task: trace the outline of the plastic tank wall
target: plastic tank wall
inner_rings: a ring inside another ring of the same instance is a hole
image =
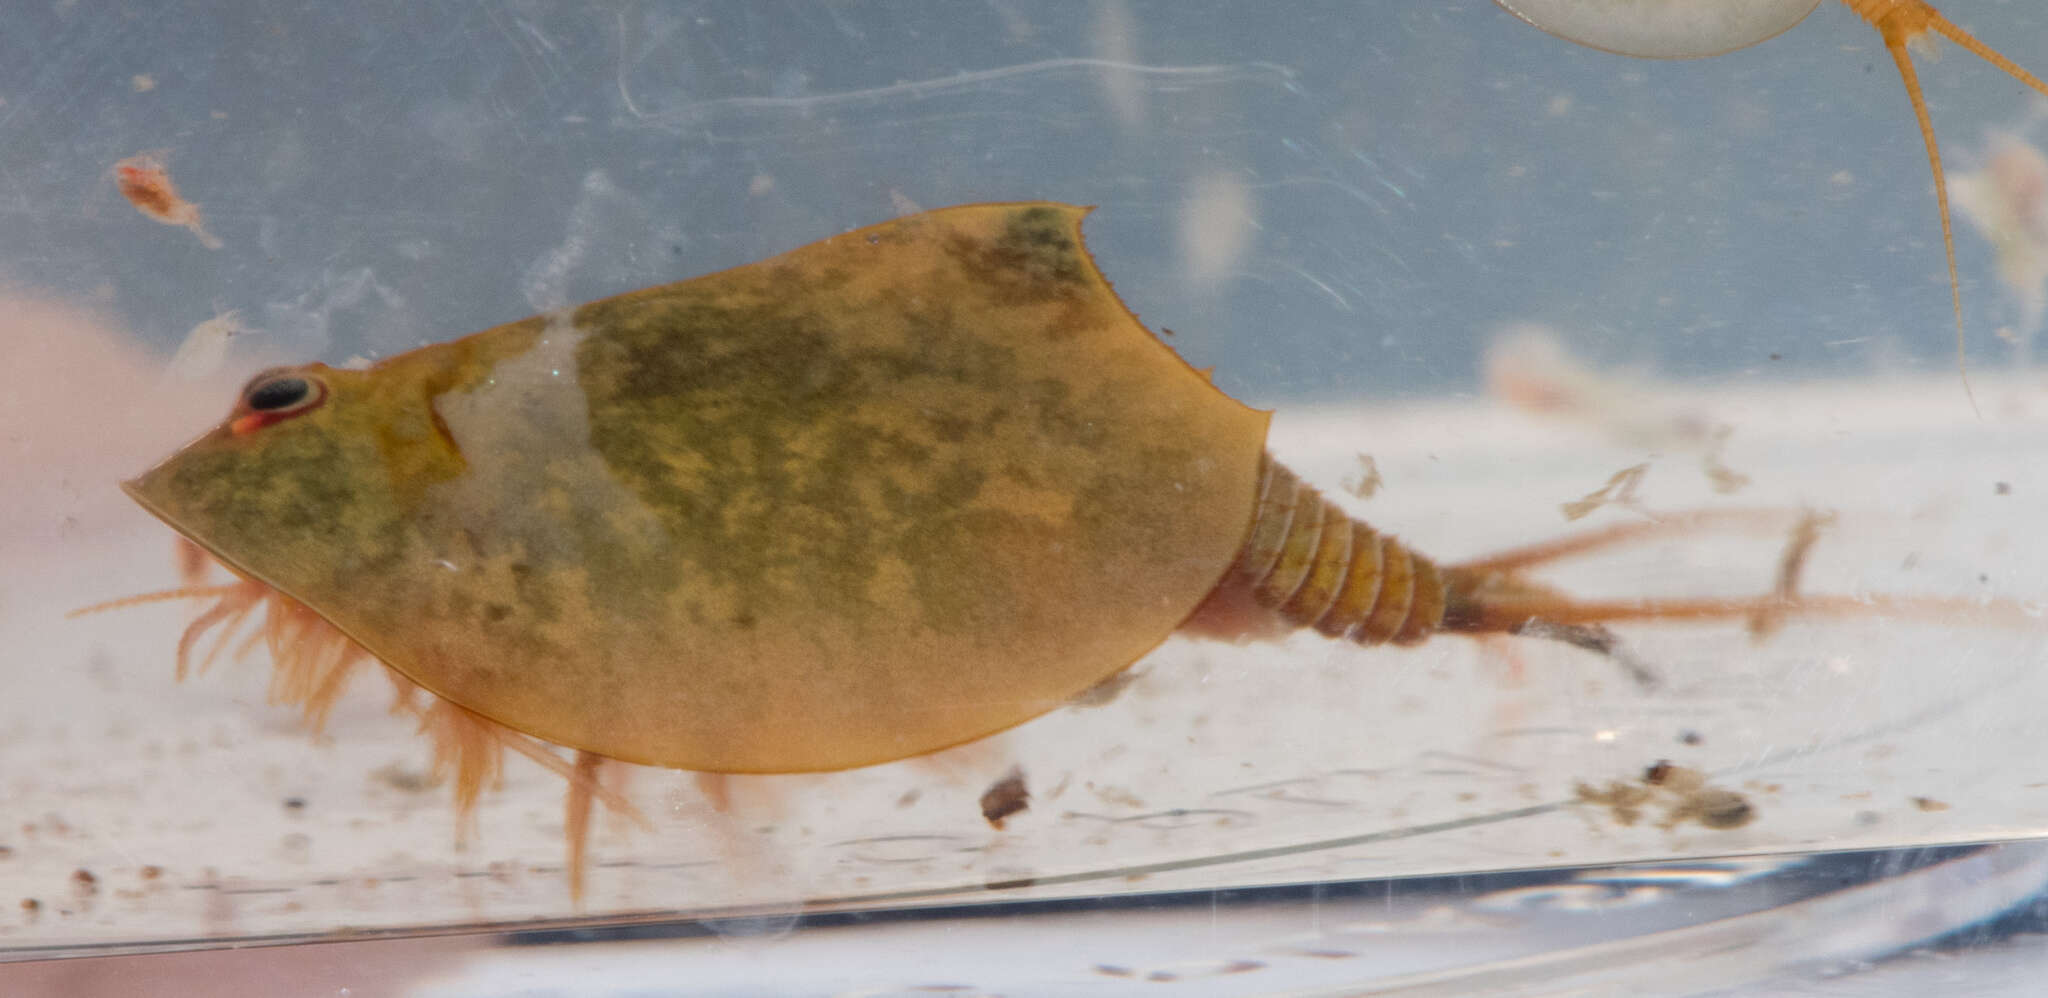
[[[807,910],[1124,896],[1150,892],[2027,839],[2048,820],[2038,771],[2048,389],[2030,359],[2048,276],[2040,99],[1952,45],[1918,64],[1948,168],[1972,396],[1961,379],[1933,188],[1911,110],[1876,32],[1832,3],[1780,38],[1709,60],[1644,62],[1573,46],[1482,2],[1296,4],[952,3],[268,7],[48,4],[11,11],[0,45],[0,773],[0,953],[31,957],[466,926],[528,927],[734,912],[777,928]],[[1232,397],[1275,413],[1271,449],[1346,510],[1449,562],[1590,528],[1666,523],[1652,538],[1544,571],[1544,581],[1586,597],[1741,597],[1782,587],[1868,599],[1823,615],[1615,624],[1628,660],[1656,674],[1654,689],[1586,649],[1532,639],[1439,637],[1416,649],[1362,649],[1307,635],[1241,645],[1173,639],[1138,663],[1118,693],[939,756],[836,774],[734,778],[722,803],[689,773],[617,768],[646,825],[599,815],[586,900],[572,905],[563,877],[561,779],[514,757],[464,833],[426,746],[374,676],[359,680],[315,735],[273,698],[263,647],[178,683],[173,656],[195,603],[142,605],[73,618],[70,609],[181,583],[175,537],[116,487],[225,415],[250,374],[283,363],[361,364],[540,312],[755,261],[862,225],[957,203],[1042,199],[1096,206],[1085,227],[1094,258],[1133,312]],[[2048,71],[2048,13],[1997,0],[1954,0],[1946,13],[2027,67]],[[119,165],[163,172],[195,214],[154,219],[123,194]],[[993,826],[981,798],[1013,768],[1029,785],[1029,808]],[[1688,773],[1674,786],[1641,780],[1662,759]]]

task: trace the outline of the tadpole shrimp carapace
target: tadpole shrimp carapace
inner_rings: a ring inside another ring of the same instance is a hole
[[[1495,0],[1503,9],[1550,34],[1596,49],[1643,58],[1682,59],[1709,57],[1761,43],[1795,26],[1821,4],[1818,0]],[[1956,43],[2047,98],[2048,84],[1947,19],[1926,0],[1843,0],[1844,4],[1878,30],[1907,91],[1932,171],[1955,318],[1958,367],[1964,364],[1964,332],[1947,185],[1934,128],[1908,47],[1932,33]]]
[[[1438,633],[1534,633],[1605,651],[1607,621],[1957,610],[1949,604],[1803,596],[1787,587],[1752,599],[1579,601],[1528,580],[1526,570],[1589,548],[1636,539],[1641,527],[1444,567],[1346,514],[1265,452],[1267,414],[1233,401],[1134,319],[1081,244],[1082,208],[1047,202],[945,208],[846,233],[758,263],[516,322],[349,370],[318,364],[267,371],[249,382],[221,424],[125,487],[138,502],[220,560],[244,581],[142,597],[213,599],[177,646],[180,671],[217,653],[256,610],[277,670],[272,693],[319,720],[356,669],[378,661],[429,730],[466,811],[511,747],[569,778],[570,883],[578,886],[592,798],[627,808],[597,777],[604,759],[726,775],[840,770],[933,753],[1031,720],[1102,684],[1178,631],[1237,640],[1298,627],[1365,644],[1415,645]],[[1705,521],[1673,520],[1658,529],[1699,530]]]

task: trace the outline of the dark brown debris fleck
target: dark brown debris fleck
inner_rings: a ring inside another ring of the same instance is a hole
[[[1030,796],[1022,769],[1014,767],[990,786],[980,798],[980,805],[983,816],[993,828],[1001,830],[1006,819],[1027,809],[1029,805]]]
[[[1924,812],[1936,812],[1948,810],[1950,805],[1945,802],[1932,798],[1921,796],[1913,796],[1910,800],[1916,808]]]
[[[76,889],[82,893],[90,894],[97,891],[98,878],[88,870],[79,867],[72,875],[71,879]]]

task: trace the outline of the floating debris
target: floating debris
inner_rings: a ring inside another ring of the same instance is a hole
[[[1788,607],[1795,605],[1798,597],[1798,583],[1808,556],[1822,529],[1835,523],[1834,513],[1808,510],[1795,525],[1779,560],[1772,596],[1782,605]],[[1752,639],[1760,641],[1776,631],[1783,621],[1783,613],[1772,606],[1762,605],[1751,614],[1748,626]]]
[[[1360,499],[1371,499],[1383,485],[1383,479],[1374,458],[1364,453],[1360,453],[1355,455],[1360,467],[1359,473],[1343,480],[1342,485],[1346,492]]]
[[[1640,511],[1641,507],[1636,495],[1636,490],[1649,468],[1649,463],[1642,463],[1621,470],[1612,475],[1603,486],[1576,500],[1561,504],[1561,510],[1568,521],[1576,521],[1609,504]]]
[[[995,782],[984,792],[979,801],[982,815],[993,828],[1003,830],[1006,819],[1028,809],[1030,797],[1021,768],[1013,767],[1009,772]]]
[[[1657,826],[1667,831],[1690,821],[1710,829],[1725,830],[1743,827],[1757,818],[1756,809],[1743,794],[1711,786],[1703,772],[1662,760],[1646,768],[1637,782],[1610,781],[1603,789],[1582,782],[1574,785],[1575,795],[1580,802],[1606,807],[1616,824],[1629,827],[1641,820],[1644,810],[1654,803],[1662,805],[1664,814]]]

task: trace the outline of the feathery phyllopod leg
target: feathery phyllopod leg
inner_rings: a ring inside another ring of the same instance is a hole
[[[317,732],[353,677],[377,661],[366,651],[310,609],[257,581],[240,580],[220,585],[193,585],[123,598],[70,611],[73,617],[142,604],[181,600],[214,600],[215,604],[188,624],[178,644],[177,677],[181,681],[192,670],[192,654],[209,630],[218,634],[210,650],[198,661],[197,671],[206,671],[249,617],[261,610],[260,625],[251,637],[267,645],[274,667],[269,696],[270,701],[299,708],[308,728]],[[433,747],[435,776],[452,780],[458,842],[465,841],[474,824],[475,809],[485,788],[499,778],[507,748],[564,778],[568,785],[565,807],[567,874],[572,899],[580,903],[584,885],[586,836],[595,801],[649,830],[653,826],[625,796],[605,786],[599,777],[605,757],[579,750],[573,764],[562,761],[546,744],[436,696],[417,697],[418,687],[393,669],[378,667],[398,692],[391,711],[416,716]],[[236,651],[237,657],[256,643],[246,640]],[[186,571],[187,578],[206,573]]]

